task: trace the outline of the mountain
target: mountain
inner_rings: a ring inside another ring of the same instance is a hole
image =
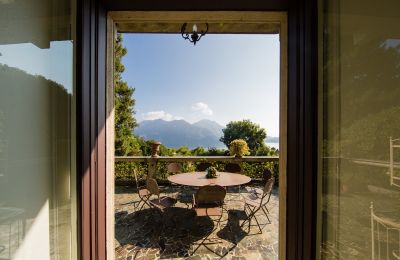
[[[267,143],[279,143],[279,137],[267,137],[265,141]]]
[[[210,120],[202,120],[193,124],[191,124],[184,120],[179,120],[167,121],[160,119],[155,120],[147,120],[139,122],[139,126],[134,133],[147,139],[151,139],[159,141],[168,147],[174,148],[178,148],[185,145],[192,149],[199,146],[202,146],[206,148],[211,147],[223,148],[225,145],[218,140],[222,135],[222,126],[215,122]]]
[[[195,126],[196,126],[210,130],[215,136],[218,136],[218,140],[222,135],[223,134],[222,130],[224,127],[220,125],[216,122],[211,120],[204,119],[192,124]]]

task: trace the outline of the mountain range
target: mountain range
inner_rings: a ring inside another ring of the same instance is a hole
[[[211,147],[224,148],[224,144],[219,141],[219,139],[222,135],[222,130],[224,127],[213,121],[204,119],[192,124],[184,120],[179,120],[167,121],[160,119],[155,120],[149,120],[141,121],[135,131],[136,134],[147,139],[151,139],[159,141],[167,147],[178,148],[184,145],[188,146],[191,149],[201,146],[207,148]]]
[[[178,148],[185,145],[191,149],[201,146],[207,148],[215,147],[216,148],[226,148],[226,146],[221,142],[219,140],[223,133],[222,130],[225,127],[212,120],[204,119],[192,124],[184,120],[179,120],[167,121],[160,119],[155,120],[146,120],[139,122],[139,126],[135,130],[135,134],[145,138],[147,140],[151,139],[159,141],[167,147]],[[271,137],[266,139],[266,142],[274,143],[275,142],[279,142],[279,137]]]

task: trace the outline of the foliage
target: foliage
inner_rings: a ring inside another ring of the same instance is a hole
[[[266,131],[257,124],[254,123],[249,120],[243,120],[241,121],[232,121],[227,124],[226,128],[223,129],[223,135],[220,139],[221,143],[222,142],[228,147],[233,140],[238,139],[242,139],[246,141],[250,149],[250,154],[255,155],[257,150],[261,147],[265,146],[264,140],[266,139],[267,135]]]
[[[179,148],[176,151],[176,155],[183,156],[189,156],[191,155],[191,151],[187,146],[183,146]]]
[[[135,168],[139,179],[145,179],[147,175],[148,169],[147,163],[123,162],[115,162],[115,180],[134,180],[134,175],[133,171]],[[264,169],[268,169],[272,172],[277,184],[279,177],[279,162],[247,162],[241,164],[243,174],[253,179],[262,179],[262,174]],[[168,163],[162,162],[157,163],[157,169],[154,177],[159,180],[166,180],[168,176],[167,167]],[[191,172],[196,170],[196,163],[187,162],[182,164],[183,172]],[[213,162],[212,165],[218,171],[224,171],[225,163],[221,162]]]
[[[135,111],[134,110],[135,100],[133,96],[135,89],[128,86],[126,82],[122,80],[122,74],[125,69],[121,61],[123,56],[126,55],[127,51],[122,45],[122,38],[121,34],[118,34],[115,44],[114,55],[115,59],[114,62],[114,84],[115,90],[114,94],[115,104],[115,155],[119,156],[130,155],[141,155],[141,148],[137,138],[133,136],[133,131],[138,125],[134,116]]]
[[[229,147],[230,155],[233,156],[241,156],[248,155],[250,154],[248,145],[247,144],[245,140],[241,139],[236,139],[231,142]]]
[[[211,166],[212,167],[208,167],[206,170],[206,178],[208,179],[212,178],[216,178],[218,177],[217,174],[217,169],[215,167]]]
[[[266,146],[268,145],[261,146],[263,147],[258,148],[255,154],[257,156],[275,156],[279,155],[279,150],[275,149],[277,148]]]
[[[202,155],[206,153],[206,149],[205,148],[200,146],[201,147],[194,148],[196,149],[191,150],[191,154],[195,156],[198,156]]]
[[[342,139],[341,144],[344,157],[355,158],[363,158],[377,160],[389,160],[389,153],[387,152],[389,145],[389,136],[396,138],[400,137],[400,105],[380,112],[372,114],[354,122],[350,127],[343,129],[341,137]]]
[[[122,35],[118,34],[115,44],[114,54],[115,60],[114,59],[115,115],[115,156],[132,156],[134,155],[151,156],[151,144],[154,140],[146,140],[133,134],[134,130],[138,125],[134,115],[135,100],[133,97],[135,89],[130,87],[126,82],[122,80],[122,74],[125,68],[122,63],[122,58],[126,55],[127,51],[122,45]],[[228,147],[231,142],[236,139],[244,139],[242,140],[233,142],[232,150],[232,154],[248,154],[250,149],[251,154],[256,155],[275,155],[277,151],[268,147],[264,144],[266,133],[264,129],[248,120],[230,122],[223,131],[223,135],[220,140]],[[180,147],[177,149],[167,147],[161,143],[160,148],[160,156],[228,156],[230,151],[223,149],[198,147],[192,150],[185,146]],[[139,179],[145,179],[148,171],[148,166],[146,162],[139,163],[131,162],[115,162],[115,176],[116,180],[122,179],[129,180],[133,180],[135,170]],[[243,173],[253,178],[262,178],[262,173],[265,168],[270,169],[276,176],[278,173],[275,161],[266,163],[242,163]],[[168,176],[167,163],[158,163],[156,172],[154,178],[161,180],[165,180]],[[196,163],[188,162],[182,164],[183,172],[195,171],[196,167]],[[219,162],[213,162],[213,168],[219,171],[223,171],[225,167],[225,163]]]
[[[229,151],[228,150],[215,148],[213,147],[214,148],[210,148],[207,150],[202,154],[198,154],[198,155],[209,156],[227,156],[229,155]]]

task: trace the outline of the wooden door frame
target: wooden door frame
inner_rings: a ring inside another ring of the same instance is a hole
[[[114,183],[113,179],[114,173],[114,108],[114,79],[113,75],[114,71],[114,41],[116,33],[123,27],[123,32],[143,33],[148,31],[142,31],[141,26],[137,27],[136,24],[156,24],[162,22],[164,29],[167,24],[176,25],[177,31],[171,31],[179,36],[179,28],[183,23],[200,22],[231,24],[243,24],[250,29],[241,33],[258,33],[250,30],[252,24],[272,25],[266,27],[272,31],[264,33],[273,33],[278,29],[280,38],[280,134],[279,195],[279,253],[280,259],[285,259],[286,229],[286,142],[287,129],[286,128],[287,122],[286,118],[287,112],[287,14],[284,12],[260,12],[238,11],[216,11],[212,12],[192,11],[113,11],[108,13],[107,22],[107,94],[106,98],[108,118],[106,122],[107,138],[106,160],[108,165],[106,176],[108,176],[107,188],[107,217],[107,229],[109,234],[114,232]],[[114,248],[113,245],[114,238],[108,238],[107,248]],[[157,24],[152,32],[154,33],[158,31]],[[111,258],[111,253],[109,249],[108,254]],[[226,33],[238,33],[230,31]]]
[[[287,164],[286,233],[285,254],[287,259],[314,259],[316,255],[316,235],[317,167],[317,132],[318,98],[317,85],[318,81],[317,38],[318,21],[317,0],[300,0],[296,1],[284,0],[263,1],[251,0],[245,2],[238,0],[223,0],[219,1],[205,0],[182,1],[148,0],[144,1],[118,0],[83,0],[78,2],[76,71],[77,95],[77,160],[79,211],[79,232],[80,258],[85,260],[94,259],[107,259],[107,238],[110,234],[107,225],[107,204],[106,200],[107,188],[106,170],[107,164],[107,134],[106,121],[108,116],[106,94],[107,26],[107,11],[116,10],[191,11],[282,11],[288,13],[287,76]]]

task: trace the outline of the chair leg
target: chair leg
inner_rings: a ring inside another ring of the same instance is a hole
[[[242,227],[248,222],[248,232],[252,231],[251,230],[251,224],[253,217],[256,222],[256,224],[261,234],[263,228],[266,224],[265,223],[262,227],[258,220],[256,214],[259,210],[260,209],[262,209],[264,212],[265,213],[264,209],[261,207],[255,209],[250,207],[251,206],[247,205],[245,207],[245,211],[248,216],[246,220],[241,224],[241,228]],[[266,215],[269,222],[268,224],[272,223],[271,222],[267,214]],[[247,208],[249,212],[246,211],[246,207]]]
[[[260,232],[260,235],[262,233],[262,229],[259,222],[258,221],[258,220],[255,214],[253,216],[256,222]]]
[[[268,224],[271,224],[272,223],[268,215],[269,212],[267,208],[263,208],[266,206],[264,206],[260,209],[262,209],[264,213],[268,220]]]
[[[191,255],[192,255],[203,245],[206,249],[215,254],[219,256],[220,257],[224,257],[213,250],[207,245],[212,244],[216,244],[221,243],[223,242],[219,239],[215,238],[215,242],[212,242],[206,243],[206,240],[210,240],[213,238],[209,238],[216,230],[220,229],[220,224],[222,217],[222,213],[221,216],[217,219],[213,219],[213,220],[216,224],[215,226],[208,235],[204,238],[202,240],[197,246],[190,254]]]

